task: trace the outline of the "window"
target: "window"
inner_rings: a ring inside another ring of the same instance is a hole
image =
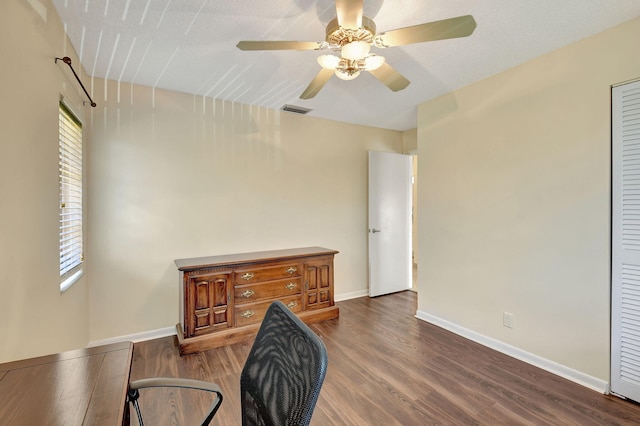
[[[60,264],[60,288],[63,292],[74,283],[82,274],[83,253],[82,174],[82,127],[80,122],[70,110],[61,102],[59,108],[59,172],[60,242],[59,246]]]

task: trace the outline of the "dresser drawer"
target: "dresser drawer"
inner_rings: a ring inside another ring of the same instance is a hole
[[[235,283],[239,285],[254,283],[262,281],[267,281],[290,278],[301,277],[302,269],[302,265],[299,263],[284,263],[274,266],[258,266],[236,269],[234,277]]]
[[[242,326],[261,322],[268,308],[274,300],[273,299],[261,302],[251,303],[239,305],[236,301],[235,312],[235,326]],[[302,312],[302,299],[301,295],[278,298],[278,300],[282,301],[293,313]]]
[[[244,304],[262,299],[284,297],[292,295],[300,294],[302,289],[302,278],[292,278],[281,280],[264,282],[255,284],[237,285],[234,288],[234,298],[236,304]]]

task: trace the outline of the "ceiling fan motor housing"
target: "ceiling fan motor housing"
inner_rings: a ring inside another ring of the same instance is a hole
[[[356,30],[344,28],[338,24],[338,19],[336,18],[329,23],[326,28],[326,40],[329,44],[331,46],[341,47],[351,42],[358,41],[362,41],[368,43],[372,43],[376,33],[376,26],[373,20],[362,15],[362,26]]]

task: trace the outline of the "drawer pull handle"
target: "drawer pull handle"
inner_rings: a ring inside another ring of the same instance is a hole
[[[241,295],[246,298],[248,298],[255,294],[256,293],[252,290],[245,290]]]
[[[292,309],[297,306],[297,302],[293,301],[287,304],[288,309],[289,308]]]
[[[285,288],[291,290],[297,287],[298,286],[294,283],[290,283],[286,285]]]
[[[242,312],[241,315],[244,318],[249,318],[256,314],[255,313],[253,310],[249,310]]]
[[[255,276],[253,275],[255,274],[248,272],[243,275],[242,276],[241,278],[248,281],[249,280],[250,280]]]
[[[297,268],[295,267],[290,267],[284,272],[286,272],[291,275],[292,275],[297,272]]]

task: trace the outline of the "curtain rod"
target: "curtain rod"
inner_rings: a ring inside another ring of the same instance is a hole
[[[87,97],[89,98],[90,104],[92,107],[96,107],[97,105],[92,99],[79,77],[75,71],[72,65],[72,61],[70,57],[64,56],[66,57],[61,58],[55,57],[55,62],[56,64],[58,60],[62,60],[63,62],[67,64],[73,73],[76,79],[82,88]]]

